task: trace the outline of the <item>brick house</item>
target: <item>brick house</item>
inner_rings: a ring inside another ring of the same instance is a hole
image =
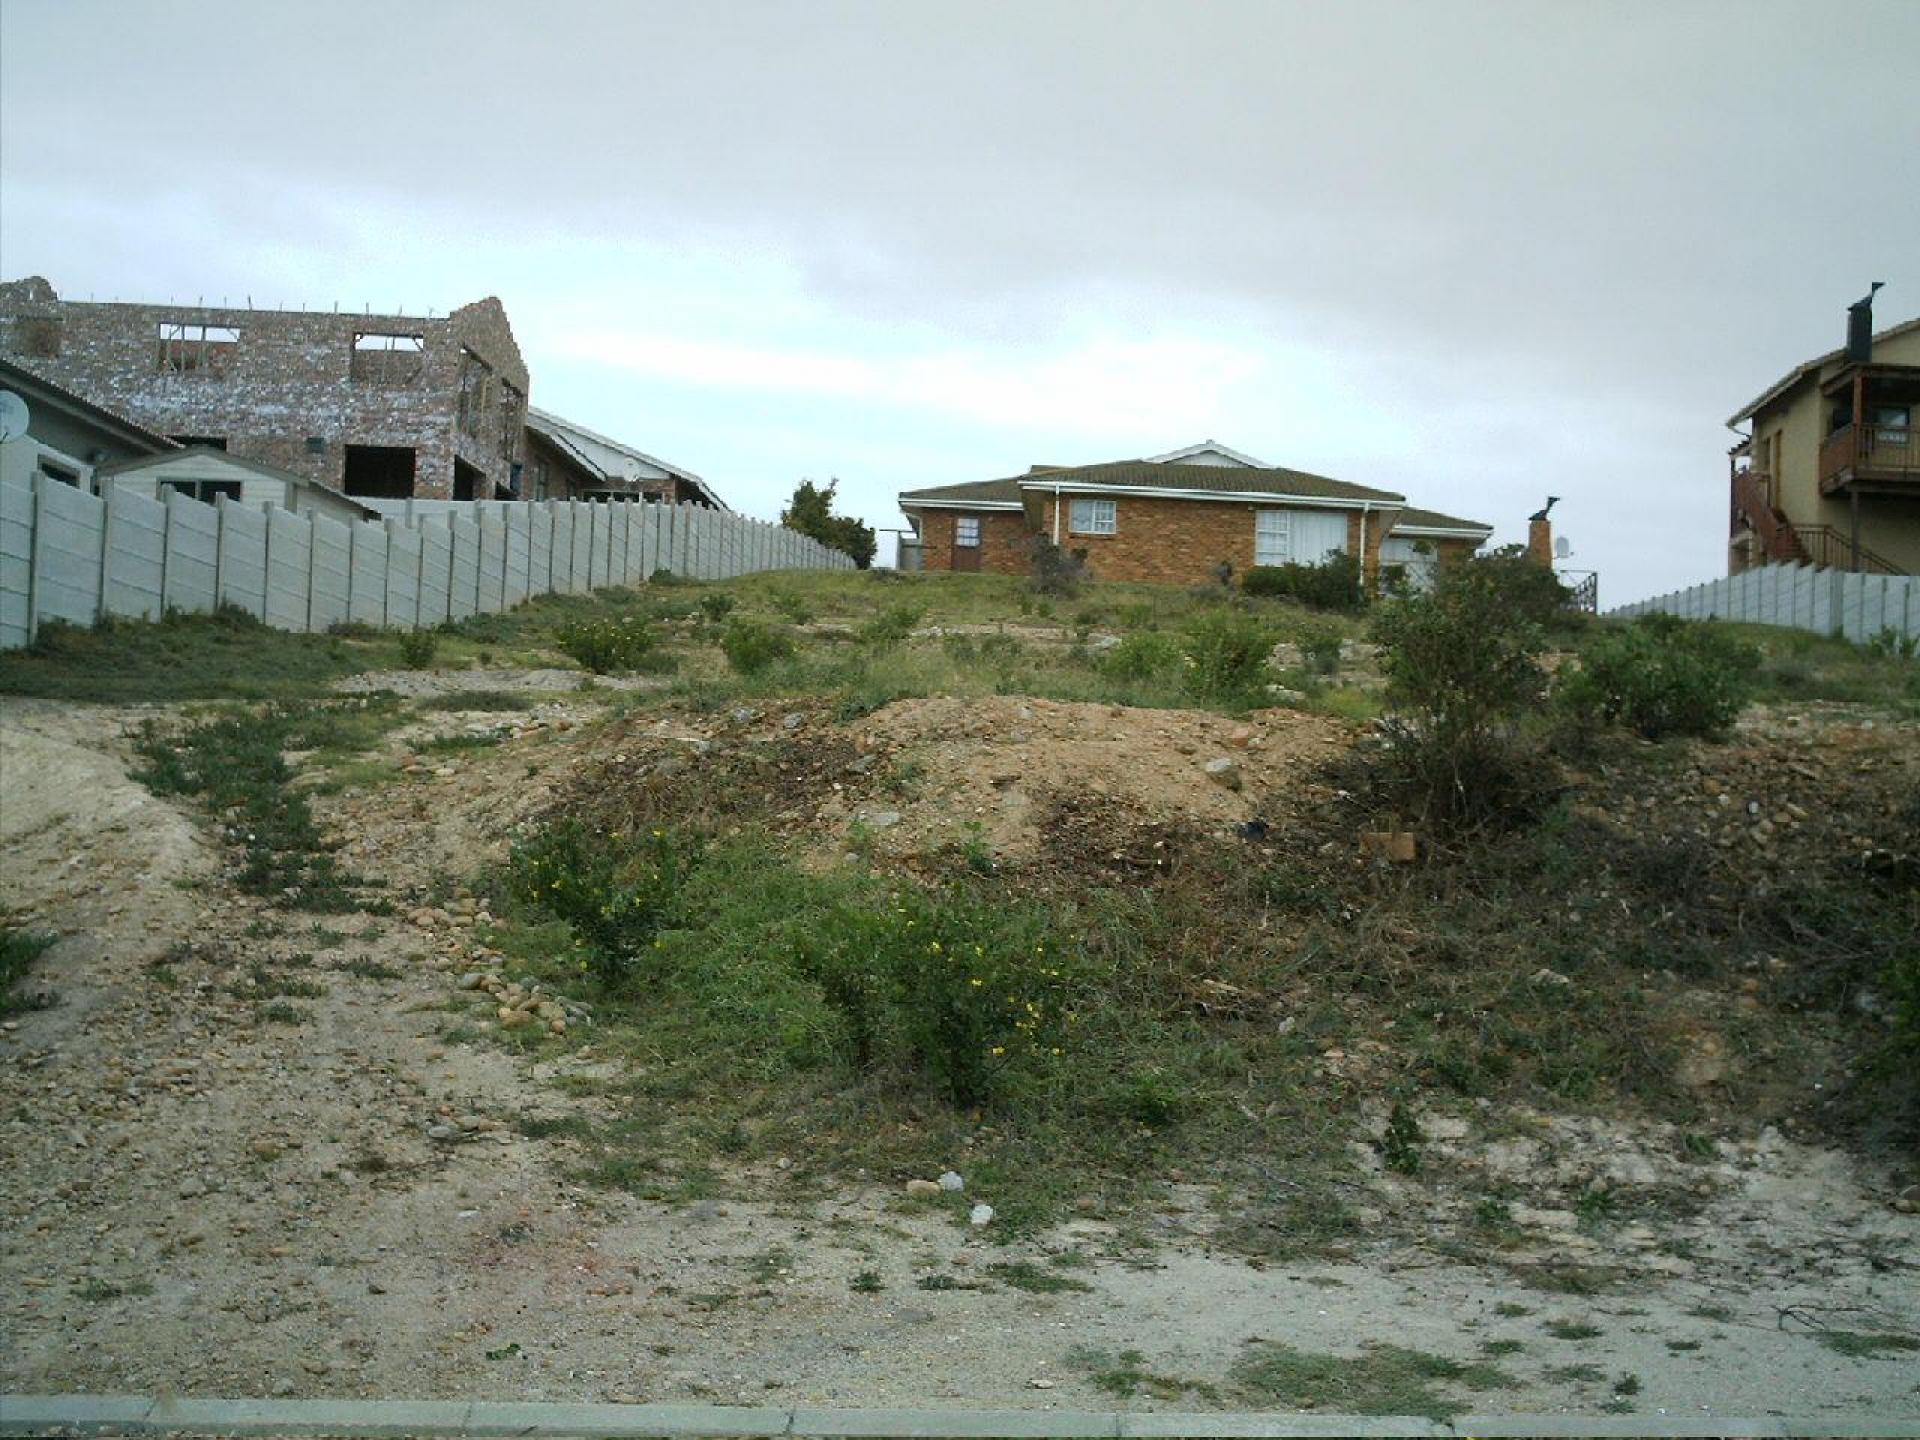
[[[720,510],[729,509],[705,480],[689,471],[545,411],[529,407],[526,422],[526,460],[523,475],[523,498],[536,501],[550,499],[609,499],[671,504],[689,503]]]
[[[898,501],[921,544],[923,569],[1023,574],[1028,571],[1037,539],[1051,539],[1070,552],[1084,552],[1088,571],[1098,578],[1184,585],[1215,579],[1224,564],[1237,576],[1256,566],[1318,561],[1333,551],[1358,555],[1370,583],[1377,582],[1382,564],[1399,567],[1417,584],[1450,555],[1471,553],[1491,536],[1492,526],[1407,507],[1404,495],[1263,464],[1212,441],[1156,457],[1075,467],[1035,466],[1022,476],[903,492]]]
[[[1729,574],[1769,562],[1810,562],[1841,569],[1904,574],[1920,573],[1920,398],[1920,318],[1873,334],[1872,295],[1850,307],[1847,346],[1802,363],[1726,422],[1741,437],[1730,452]]]
[[[357,497],[490,499],[516,496],[523,454],[528,375],[501,303],[489,297],[439,317],[62,300],[43,277],[0,283],[0,354],[76,394],[173,439],[231,452]]]

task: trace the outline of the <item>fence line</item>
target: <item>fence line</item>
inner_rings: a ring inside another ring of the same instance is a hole
[[[1906,638],[1920,638],[1920,577],[1842,571],[1798,563],[1759,566],[1726,578],[1696,585],[1611,610],[1609,615],[1628,616],[1662,613],[1689,619],[1719,619],[1776,625],[1843,637],[1858,644],[1888,631]]]
[[[319,631],[348,620],[383,628],[414,629],[509,608],[532,596],[638,583],[663,568],[682,578],[719,579],[770,569],[853,569],[850,557],[776,524],[691,505],[565,501],[383,506],[385,519],[343,523],[327,516],[248,506],[221,496],[212,506],[174,491],[160,501],[115,488],[104,499],[41,474],[28,481],[0,481],[0,649],[25,646],[47,620],[90,626],[107,617],[155,619],[170,611],[201,614],[230,604],[281,630]]]

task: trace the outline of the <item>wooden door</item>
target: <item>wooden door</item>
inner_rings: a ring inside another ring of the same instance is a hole
[[[954,522],[954,542],[952,547],[951,570],[958,572],[978,572],[981,566],[982,519],[976,515],[957,515]]]

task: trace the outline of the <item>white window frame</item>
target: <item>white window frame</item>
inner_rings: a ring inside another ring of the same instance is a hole
[[[1069,514],[1069,533],[1080,535],[1113,535],[1117,533],[1117,501],[1113,499],[1089,497],[1075,497],[1070,499]]]
[[[960,548],[979,548],[981,544],[982,530],[981,517],[972,515],[956,516],[955,524],[954,545]]]
[[[1254,564],[1258,567],[1270,567],[1290,563],[1292,559],[1292,517],[1289,511],[1282,509],[1262,509],[1255,512]]]

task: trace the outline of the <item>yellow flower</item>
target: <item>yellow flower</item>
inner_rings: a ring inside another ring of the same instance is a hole
[[[1003,1056],[1006,1049],[1002,1046],[996,1046],[991,1049],[991,1054],[995,1056]]]
[[[983,986],[984,982],[978,978],[972,978],[969,983],[973,987],[978,988]]]

